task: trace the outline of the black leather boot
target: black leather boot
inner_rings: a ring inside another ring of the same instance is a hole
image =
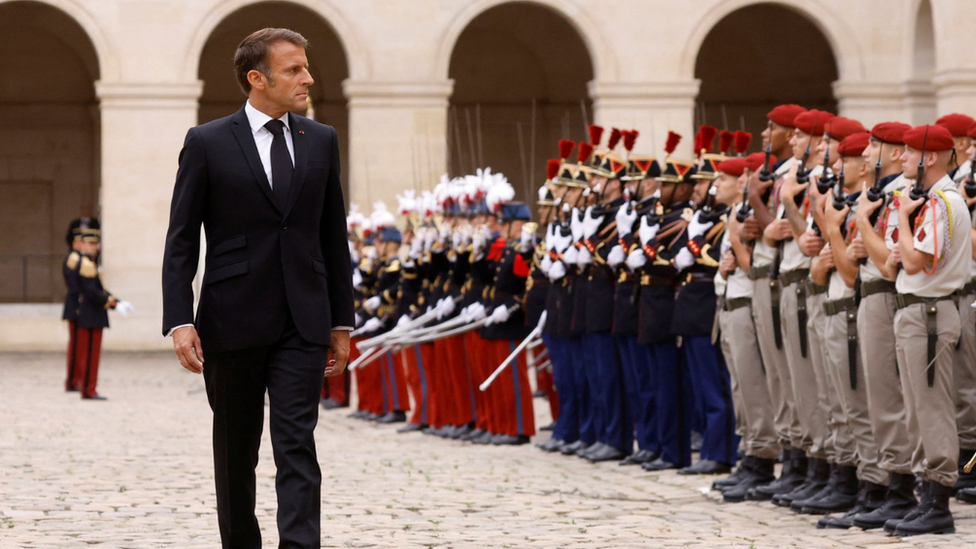
[[[799,512],[803,507],[802,503],[816,495],[827,485],[831,470],[831,466],[826,460],[818,458],[809,458],[807,473],[804,483],[794,490],[784,494],[778,494],[772,498],[773,504],[784,507],[790,507]]]
[[[723,491],[723,499],[727,502],[741,502],[747,499],[748,494],[752,493],[755,489],[772,483],[775,479],[774,470],[775,460],[758,458],[754,457],[745,471],[739,483],[733,486],[726,487]]]
[[[777,494],[785,494],[795,489],[803,483],[807,474],[808,461],[803,449],[790,449],[790,464],[789,471],[781,474],[780,478],[773,482],[756,488],[749,494],[747,499],[755,501],[767,501]],[[787,469],[784,464],[784,471]]]
[[[855,507],[840,516],[830,516],[821,518],[818,522],[818,528],[847,529],[851,528],[854,524],[854,520],[861,514],[873,511],[882,505],[885,499],[885,495],[887,490],[885,486],[862,480]]]
[[[828,491],[822,497],[808,501],[802,510],[806,514],[826,514],[849,511],[856,505],[859,489],[859,484],[856,474],[856,467],[842,466],[836,466],[833,470],[827,486]]]
[[[713,490],[722,490],[728,487],[735,486],[744,478],[755,459],[753,456],[745,456],[745,457],[731,474],[727,477],[713,481],[711,486]]]
[[[882,505],[872,511],[858,514],[853,521],[853,525],[866,530],[882,528],[888,520],[901,520],[913,509],[919,504],[914,494],[914,475],[891,473],[890,482]]]
[[[897,526],[894,535],[899,536],[909,536],[927,534],[950,534],[955,532],[953,516],[949,508],[949,498],[953,495],[954,486],[946,486],[930,480],[928,489],[929,503],[925,512],[920,514],[912,520],[901,521]]]
[[[927,512],[928,508],[931,503],[929,492],[930,485],[929,481],[922,481],[921,490],[916,490],[920,496],[919,503],[901,519],[891,519],[885,522],[884,529],[888,534],[894,535],[897,528],[902,522],[913,521],[919,516]],[[913,480],[913,490],[915,490],[915,481]]]

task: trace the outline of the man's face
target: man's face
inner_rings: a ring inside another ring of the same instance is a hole
[[[962,163],[969,160],[973,157],[969,152],[972,145],[972,139],[967,136],[963,136],[954,138],[956,154],[957,155],[958,163]]]
[[[716,188],[716,194],[715,198],[717,203],[730,205],[736,200],[740,193],[740,179],[743,185],[745,181],[744,177],[738,177],[724,173],[720,173],[714,184]]]
[[[810,150],[815,150],[821,138],[816,138],[798,129],[794,134],[789,143],[792,148],[792,152],[795,159],[801,160],[806,152],[809,145]]]
[[[857,192],[861,190],[861,183],[864,182],[870,185],[873,182],[868,180],[869,164],[860,156],[848,156],[842,158],[843,168],[845,176],[845,186],[852,192]]]
[[[659,186],[659,182],[652,178],[642,180],[639,184],[640,190],[639,194],[642,199],[652,196],[654,192],[658,190]]]
[[[82,253],[91,257],[95,257],[99,251],[99,242],[87,241],[87,240],[82,242]]]
[[[829,159],[837,159],[839,155],[838,150],[840,140],[824,137],[820,139],[816,146],[816,156],[818,160],[817,163],[822,164],[825,157],[824,155],[829,152]]]
[[[314,82],[308,70],[308,62],[304,48],[287,41],[280,41],[270,45],[268,54],[270,78],[259,71],[253,70],[247,75],[252,85],[252,93],[256,93],[265,102],[283,111],[300,111],[305,109],[307,105],[308,89]]]
[[[705,179],[697,180],[693,188],[691,199],[691,201],[698,205],[703,204],[710,186],[711,180]]]
[[[786,146],[787,146],[795,130],[772,122],[771,127],[767,127],[762,133],[763,145],[764,149],[771,141],[771,150],[775,153],[782,150]]]
[[[916,179],[918,175],[918,164],[922,156],[921,151],[910,147],[906,147],[901,157],[903,175],[909,179]]]

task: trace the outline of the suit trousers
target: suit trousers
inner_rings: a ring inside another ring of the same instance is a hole
[[[320,548],[320,528],[321,476],[313,434],[318,418],[318,400],[329,348],[308,342],[298,332],[290,320],[281,336],[273,345],[242,350],[206,353],[204,375],[209,403],[213,411],[213,442],[218,519],[223,549],[260,549],[262,545],[260,532],[255,514],[255,475],[265,410],[265,391],[268,395],[271,439],[276,467],[277,517],[281,549]]]
[[[782,288],[781,299],[782,337],[792,386],[795,409],[800,425],[800,436],[792,440],[793,447],[802,449],[811,457],[826,458],[824,442],[827,436],[827,419],[818,403],[818,395],[817,380],[811,360],[809,350],[804,358],[801,347],[800,330],[798,312],[801,291],[806,293],[805,282],[801,281]]]
[[[575,383],[576,398],[578,403],[579,427],[579,440],[588,445],[595,443],[597,434],[597,424],[593,410],[594,405],[593,400],[595,392],[591,387],[587,374],[588,370],[593,363],[588,363],[584,348],[582,337],[567,338],[567,352],[571,357],[574,370],[573,378]]]
[[[701,434],[703,438],[700,455],[702,460],[712,460],[731,465],[736,463],[739,440],[735,432],[735,414],[733,406],[728,368],[720,351],[710,340],[710,335],[683,336],[683,351],[695,396],[698,400],[703,422]]]
[[[956,416],[957,428],[959,435],[960,447],[967,450],[976,450],[976,324],[971,306],[976,298],[976,294],[969,293],[958,297],[958,307],[961,324],[960,341],[953,354],[954,378],[956,393]]]
[[[654,412],[655,394],[657,381],[650,348],[639,342],[636,335],[616,336],[621,355],[628,407],[634,420],[634,430],[638,449],[660,453],[660,445],[658,439],[658,429]]]
[[[910,474],[913,449],[909,436],[906,415],[906,405],[902,389],[901,374],[897,361],[896,345],[894,337],[895,297],[893,293],[878,293],[862,298],[858,311],[858,337],[867,393],[867,399],[873,435],[878,447],[878,465],[888,473]]]
[[[769,276],[754,281],[754,290],[752,311],[763,363],[766,371],[766,379],[773,406],[773,420],[780,443],[785,448],[791,446],[793,440],[800,439],[800,427],[793,398],[793,388],[784,348],[780,349],[776,348],[772,313],[770,281]]]
[[[690,435],[693,410],[691,383],[687,365],[683,359],[675,341],[650,344],[656,378],[658,382],[655,398],[655,413],[661,450],[661,459],[683,467],[691,465]]]
[[[559,398],[560,411],[559,416],[555,421],[555,425],[552,436],[555,440],[561,440],[567,443],[571,443],[579,440],[579,426],[578,403],[576,397],[572,358],[567,352],[567,340],[554,334],[548,333],[543,333],[542,338],[547,348],[552,367],[552,375]]]
[[[742,430],[746,455],[767,459],[775,459],[780,456],[781,448],[773,420],[774,405],[770,395],[766,377],[768,373],[763,364],[752,316],[751,307],[742,307],[734,310],[719,312],[721,325],[723,349],[727,349],[725,357],[738,382],[741,399]]]
[[[927,348],[926,304],[918,303],[896,311],[894,324],[897,356],[906,408],[906,416],[909,435],[914,447],[912,462],[912,472],[926,480],[937,482],[945,486],[953,486],[958,478],[959,447],[955,421],[952,348],[958,340],[960,329],[958,312],[950,299],[936,302],[937,333],[936,358],[930,367]],[[931,388],[928,382],[928,367],[934,368],[934,378]]]

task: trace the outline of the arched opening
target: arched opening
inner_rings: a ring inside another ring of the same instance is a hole
[[[837,102],[833,95],[832,84],[838,77],[838,68],[832,49],[826,38],[810,19],[790,8],[773,4],[756,4],[734,11],[724,18],[709,32],[700,49],[696,61],[695,76],[702,81],[697,103],[696,121],[729,130],[745,129],[755,134],[751,147],[756,150],[762,147],[758,134],[765,128],[767,111],[778,104],[793,103],[837,113]]]
[[[472,173],[478,167],[491,166],[494,172],[501,172],[508,176],[520,200],[531,200],[533,191],[544,178],[544,160],[555,156],[557,139],[566,138],[577,140],[585,138],[585,123],[592,120],[592,104],[587,92],[587,83],[593,79],[593,64],[585,43],[570,22],[549,8],[529,3],[508,3],[489,9],[474,19],[460,35],[454,47],[449,67],[449,77],[455,81],[448,121],[449,172],[453,175]]]
[[[348,160],[348,112],[341,84],[348,76],[348,67],[344,47],[335,31],[320,15],[304,7],[288,2],[262,2],[239,9],[224,19],[211,33],[202,51],[197,77],[205,83],[198,113],[198,122],[203,123],[232,114],[241,108],[246,98],[238,85],[234,74],[233,59],[237,46],[248,35],[256,30],[267,27],[288,28],[300,33],[309,41],[308,56],[310,71],[315,82],[310,91],[316,120],[335,127],[339,137],[342,185],[344,193],[348,196],[349,165]]]
[[[99,77],[98,57],[90,38],[78,23],[62,11],[39,2],[18,1],[0,4],[0,98],[0,235],[0,303],[51,303],[63,300],[64,290],[60,266],[66,252],[64,236],[70,220],[81,215],[98,215],[100,176],[100,117],[93,84]]]
[[[936,56],[933,15],[930,0],[921,0],[915,19],[914,42],[912,50],[912,63],[911,80],[909,84],[907,96],[913,124],[922,124],[935,119],[937,110],[935,91],[931,81],[936,67]]]

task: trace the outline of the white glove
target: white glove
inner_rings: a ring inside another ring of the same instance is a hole
[[[439,240],[442,242],[446,241],[451,234],[451,228],[446,222],[440,226],[439,231]]]
[[[626,259],[626,255],[622,247],[618,244],[612,248],[608,256],[608,264],[613,268],[618,268]]]
[[[545,241],[546,250],[551,250],[554,243],[557,228],[556,227],[557,224],[555,222],[551,222],[546,229]]]
[[[631,251],[626,260],[627,267],[632,271],[636,271],[646,265],[647,258],[643,250],[638,248]]]
[[[622,236],[633,232],[633,226],[638,216],[637,212],[629,205],[624,205],[618,209],[615,218],[617,225],[618,234]]]
[[[486,311],[484,305],[478,302],[472,304],[465,308],[467,312],[465,317],[468,322],[475,322],[480,320],[486,317]]]
[[[548,273],[553,264],[552,260],[547,252],[543,258],[540,264],[540,268],[543,273]]]
[[[484,232],[479,230],[480,231],[476,231],[472,238],[473,247],[473,251],[476,257],[480,255],[484,250],[487,243],[487,235],[484,234]]]
[[[557,261],[552,264],[551,268],[547,272],[549,279],[553,282],[559,280],[566,275],[566,267],[563,261]]]
[[[506,306],[497,306],[493,311],[491,315],[486,322],[486,325],[498,324],[502,324],[508,321],[510,317],[510,314]]]
[[[594,207],[590,206],[586,210],[582,221],[581,222],[583,232],[582,236],[584,239],[588,239],[595,235],[604,219],[604,215],[594,219],[593,215]]]
[[[404,314],[399,319],[396,324],[396,328],[400,328],[405,325],[409,323],[411,320],[409,316],[410,315]]]
[[[354,325],[355,327],[359,327],[362,322],[362,318],[358,313],[354,313]]]
[[[437,231],[431,228],[430,228],[425,231],[424,236],[424,250],[427,251],[431,250],[432,247],[437,236]]]
[[[560,253],[564,253],[570,246],[572,242],[572,235],[563,235],[561,229],[557,228],[553,235],[552,246],[546,248],[548,249],[554,250]]]
[[[673,263],[674,266],[677,271],[681,272],[695,263],[695,257],[687,247],[681,249],[675,257]]]
[[[564,252],[563,256],[563,260],[566,264],[571,265],[575,265],[578,259],[579,249],[577,249],[575,245],[570,245],[568,249]]]
[[[650,243],[656,236],[660,227],[659,223],[656,223],[652,226],[648,224],[648,216],[644,215],[641,219],[641,222],[638,230],[638,234],[641,240],[642,245]]]
[[[370,310],[376,310],[381,305],[382,301],[382,297],[377,295],[367,299],[365,303],[365,307]]]
[[[354,265],[359,263],[361,258],[358,252],[355,247],[351,241],[349,241],[350,260]]]
[[[133,305],[126,301],[121,300],[117,302],[115,309],[124,318],[128,318],[129,314],[135,313],[135,309]]]
[[[709,229],[714,226],[714,221],[701,222],[701,211],[697,211],[688,226],[688,236],[689,240],[702,236],[704,236]]]
[[[572,236],[572,241],[575,242],[580,240],[583,236],[583,230],[582,213],[579,209],[575,208],[571,212],[571,221],[570,225]]]
[[[361,330],[364,333],[374,332],[378,330],[383,328],[383,322],[379,319],[374,317],[367,320]]]
[[[353,269],[352,281],[354,287],[360,287],[363,283],[363,278],[359,268]]]
[[[440,320],[449,315],[454,311],[455,307],[455,303],[453,298],[447,297],[439,300],[434,308],[437,312],[436,318]]]
[[[462,243],[462,233],[459,229],[453,233],[452,238],[452,247],[456,250],[460,250]]]
[[[520,245],[519,247],[521,252],[527,252],[534,247],[536,236],[535,234],[528,231],[523,228],[520,234]]]
[[[582,269],[593,262],[593,257],[588,248],[584,247],[581,247],[577,255],[577,259],[576,263],[579,268]]]

